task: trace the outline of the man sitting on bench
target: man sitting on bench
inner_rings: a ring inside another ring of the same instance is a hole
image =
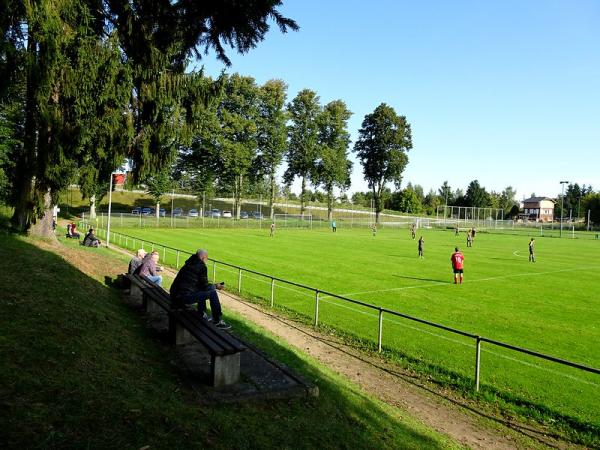
[[[195,254],[191,255],[177,274],[170,289],[171,298],[174,307],[182,307],[185,305],[198,303],[198,310],[205,315],[206,304],[206,300],[209,299],[212,315],[212,321],[218,328],[227,329],[232,327],[221,319],[222,311],[217,291],[223,289],[223,284],[209,284],[208,279],[206,262],[208,259],[208,252],[200,248]]]
[[[159,258],[159,253],[156,251],[154,251],[150,254],[148,254],[143,258],[141,263],[134,273],[146,277],[151,281],[159,286],[162,286],[162,276],[157,274],[157,265]]]

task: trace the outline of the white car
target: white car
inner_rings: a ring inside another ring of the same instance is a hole
[[[191,217],[199,217],[199,213],[197,209],[190,209],[188,213],[188,216]]]
[[[233,212],[224,210],[222,213],[222,217],[225,218],[232,218],[232,213]]]

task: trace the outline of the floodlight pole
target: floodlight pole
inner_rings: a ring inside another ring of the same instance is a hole
[[[110,176],[109,187],[109,192],[108,213],[107,228],[106,245],[107,249],[109,247],[110,239],[110,230],[111,214],[112,198],[113,176],[114,172],[111,172]]]
[[[560,181],[561,186],[562,184],[561,204],[561,208],[560,225],[560,237],[562,237],[563,231],[563,218],[564,198],[564,185],[570,182],[568,181]]]

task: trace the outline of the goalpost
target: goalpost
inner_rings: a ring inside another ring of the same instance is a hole
[[[274,214],[274,221],[277,227],[284,227],[305,228],[312,229],[313,223],[313,219],[312,214],[306,214],[302,215],[298,214]]]
[[[438,205],[436,212],[436,221],[438,225],[443,225],[476,226],[486,228],[497,228],[502,226],[504,219],[504,210],[501,208],[479,207],[469,207],[445,205]]]

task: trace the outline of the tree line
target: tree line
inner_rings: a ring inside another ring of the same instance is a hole
[[[69,184],[77,183],[92,205],[107,191],[110,174],[128,160],[134,182],[144,182],[156,202],[177,182],[197,193],[232,192],[236,217],[240,214],[241,198],[250,189],[264,191],[271,207],[277,193],[276,172],[285,161],[284,183],[287,189],[296,178],[300,181],[300,211],[304,214],[310,187],[323,193],[331,219],[336,191],[349,189],[352,166],[348,152],[355,152],[370,191],[353,195],[353,201],[374,207],[377,222],[383,208],[413,213],[432,213],[440,204],[502,208],[513,213],[516,207],[513,188],[489,193],[474,179],[464,193],[445,184],[425,195],[421,186],[409,184],[401,190],[402,177],[412,145],[411,127],[407,119],[384,102],[364,117],[352,150],[347,123],[352,113],[341,99],[322,105],[316,92],[305,88],[288,102],[286,82],[273,79],[259,86],[252,77],[225,73],[213,79],[200,72],[186,73],[190,58],[202,59],[202,53],[213,49],[225,63],[229,62],[223,46],[245,53],[265,38],[271,19],[283,31],[298,29],[297,23],[279,14],[280,0],[258,0],[254,2],[206,1],[201,6],[189,0],[41,0],[34,2],[6,0],[0,14],[0,80],[0,200],[15,207],[12,223],[18,230],[51,233],[50,208]],[[591,188],[569,196],[565,209],[575,198],[587,208],[594,204]]]
[[[298,29],[297,23],[279,14],[280,0],[259,0],[248,2],[213,0],[198,2],[187,0],[41,0],[35,1],[5,0],[0,11],[0,192],[3,201],[15,207],[11,223],[17,230],[51,235],[50,206],[55,204],[61,191],[76,180],[87,197],[97,195],[112,172],[127,159],[131,162],[135,179],[140,180],[160,173],[173,162],[181,146],[192,146],[199,133],[209,126],[204,120],[224,88],[224,79],[211,80],[198,73],[185,73],[190,57],[200,58],[211,49],[221,60],[228,62],[225,47],[241,52],[247,52],[265,38],[272,20],[282,32]],[[244,133],[231,127],[230,133]]]

